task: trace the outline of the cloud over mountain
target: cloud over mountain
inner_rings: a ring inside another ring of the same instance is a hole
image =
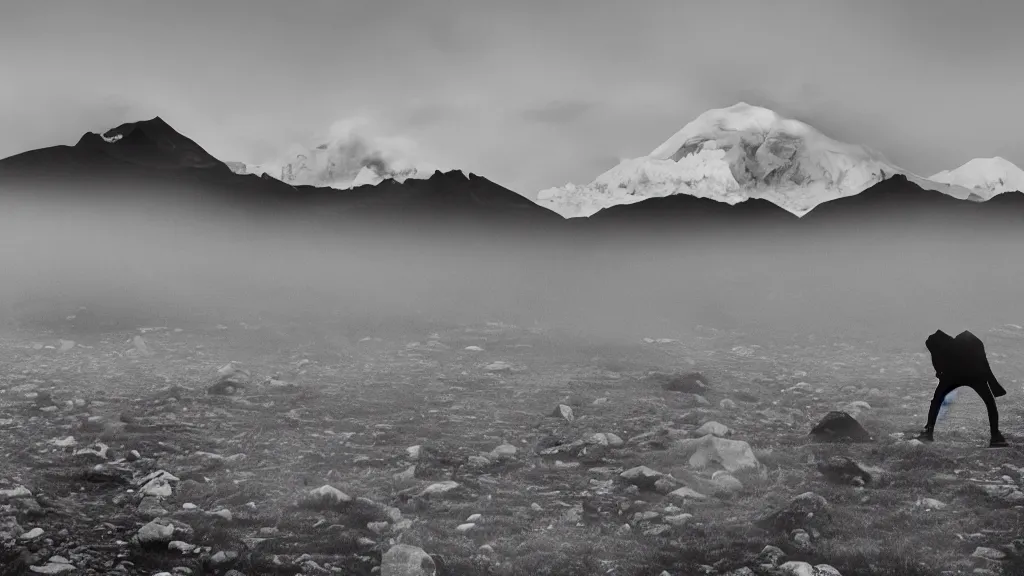
[[[259,174],[264,173],[290,184],[348,188],[365,184],[376,184],[388,178],[403,181],[408,178],[426,178],[441,167],[425,161],[417,143],[409,137],[384,134],[378,130],[371,119],[366,117],[353,117],[334,122],[316,146],[293,144],[282,160],[254,165],[230,163],[235,172]]]

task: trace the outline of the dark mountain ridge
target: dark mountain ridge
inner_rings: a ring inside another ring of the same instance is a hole
[[[102,134],[87,133],[73,146],[62,145],[33,150],[0,160],[0,188],[5,194],[30,193],[37,198],[65,199],[69,197],[134,202],[210,204],[239,213],[276,219],[296,216],[307,220],[354,219],[369,223],[386,220],[414,223],[453,224],[453,220],[484,225],[507,223],[534,226],[564,222],[561,216],[476,174],[465,175],[461,171],[437,172],[427,179],[412,179],[402,183],[389,179],[376,185],[343,190],[325,187],[293,186],[268,176],[238,175],[192,140],[179,133],[159,117],[144,121],[123,124]]]
[[[855,195],[822,203],[801,218],[801,225],[808,228],[831,226],[901,225],[914,227],[929,226],[937,230],[973,227],[985,224],[996,227],[1024,222],[1024,194],[1017,192],[1004,192],[986,201],[970,198],[962,200],[936,191],[924,189],[909,180],[903,175],[897,174]]]
[[[498,224],[533,230],[582,231],[632,233],[739,230],[750,232],[814,230],[835,227],[911,224],[938,227],[1010,223],[1024,221],[1024,194],[1003,193],[988,201],[962,200],[921,188],[900,175],[892,176],[859,194],[826,202],[800,218],[766,200],[753,199],[731,205],[713,200],[680,194],[607,208],[587,218],[566,219],[516,193],[478,175],[458,171],[436,172],[427,179],[386,180],[378,184],[343,190],[324,187],[293,186],[268,176],[240,175],[157,116],[149,120],[123,124],[104,133],[87,133],[73,146],[62,145],[33,150],[0,160],[0,191],[8,195],[24,192],[56,198],[108,198],[120,201],[185,202],[214,205],[239,213],[279,219],[291,216],[330,223],[368,223],[396,222],[408,225],[489,227]]]

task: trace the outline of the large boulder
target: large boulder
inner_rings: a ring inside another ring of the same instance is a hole
[[[874,439],[853,416],[846,412],[840,411],[831,411],[816,425],[812,428],[810,435],[816,440],[822,442],[870,442]]]

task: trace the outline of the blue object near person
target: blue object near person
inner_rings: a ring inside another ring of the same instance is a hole
[[[943,399],[940,409],[938,417],[943,418],[948,412],[952,404],[956,397],[958,390],[953,390],[948,393]]]

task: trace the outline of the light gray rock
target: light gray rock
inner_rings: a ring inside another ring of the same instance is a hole
[[[695,432],[698,436],[715,435],[713,436],[723,437],[732,435],[732,430],[727,426],[716,421],[708,421],[698,428]]]
[[[382,557],[381,570],[381,576],[436,576],[436,565],[432,558],[421,548],[414,546],[401,544],[390,547]]]
[[[812,565],[806,562],[800,561],[789,561],[779,566],[780,571],[788,576],[816,576]]]
[[[729,472],[752,468],[759,468],[760,464],[754,454],[749,444],[744,441],[723,439],[708,433],[701,438],[676,441],[670,449],[675,454],[682,458],[688,458],[690,467],[699,468],[717,465]]]

